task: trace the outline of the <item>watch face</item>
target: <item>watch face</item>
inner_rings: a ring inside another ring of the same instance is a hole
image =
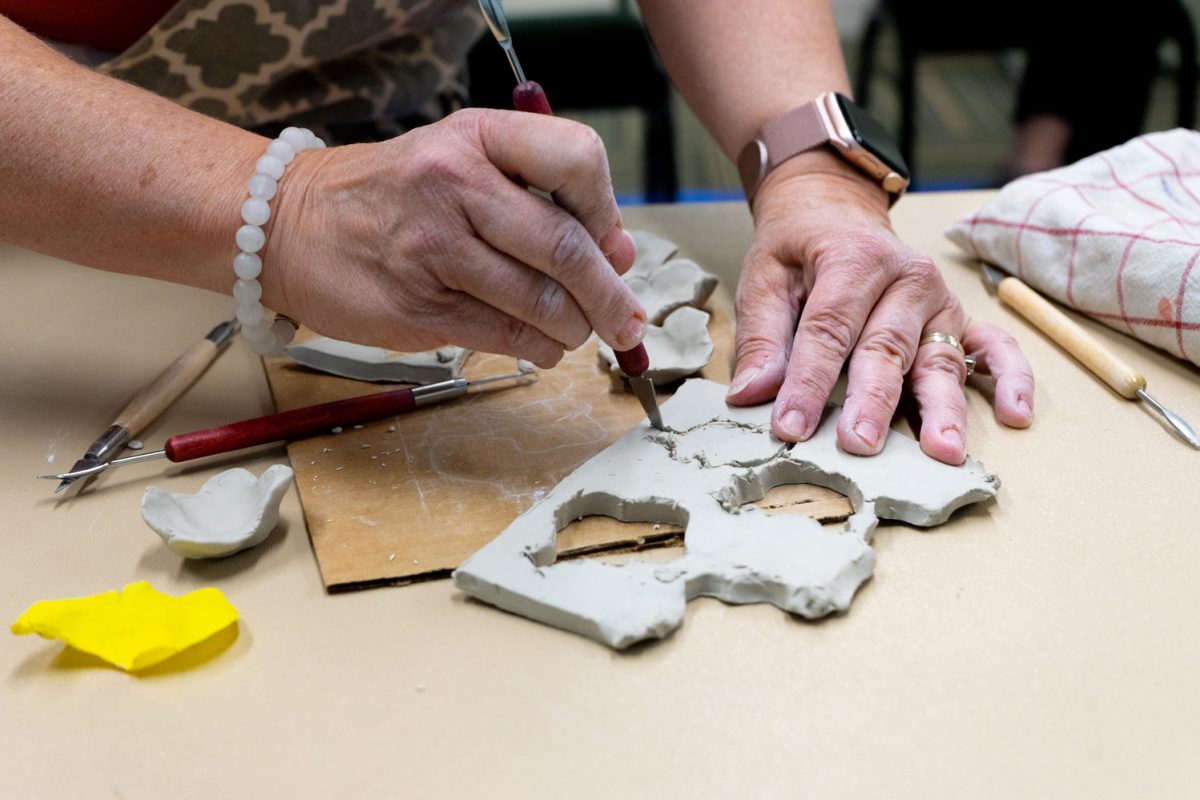
[[[910,172],[893,137],[885,126],[863,109],[841,94],[837,94],[836,98],[843,117],[846,121],[856,142],[905,179],[910,179]]]

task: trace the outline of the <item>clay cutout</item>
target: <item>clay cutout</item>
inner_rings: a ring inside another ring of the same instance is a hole
[[[683,306],[700,307],[713,292],[718,282],[717,277],[703,269],[694,262],[686,259],[671,259],[677,250],[676,244],[644,231],[631,231],[637,250],[637,256],[632,267],[623,277],[627,284],[646,309],[649,323],[660,326],[671,312]]]
[[[210,558],[226,556],[254,546],[265,540],[278,522],[280,503],[293,478],[293,469],[283,465],[272,465],[257,479],[249,470],[237,468],[222,472],[207,481],[196,495],[169,493],[152,486],[146,488],[141,505],[142,518],[161,537],[172,551],[186,558]]]
[[[366,346],[324,337],[315,337],[286,348],[286,354],[302,365],[331,374],[363,381],[425,384],[459,377],[462,367],[472,352],[455,346],[448,346],[432,351],[413,353],[400,353],[377,347]]]
[[[713,343],[707,329],[709,313],[687,306],[674,310],[660,326],[649,325],[644,342],[651,367],[643,374],[656,385],[665,385],[699,372],[708,362],[713,352]],[[612,349],[601,342],[599,346],[599,355],[608,365],[614,375],[622,375]]]
[[[866,459],[846,454],[836,447],[836,408],[832,408],[809,441],[790,446],[770,434],[770,405],[738,409],[725,405],[726,386],[705,380],[690,380],[661,408],[668,431],[654,431],[645,420],[561,481],[546,497],[460,566],[452,576],[457,587],[480,600],[520,615],[581,634],[619,650],[646,639],[665,637],[682,623],[686,601],[704,594],[732,603],[770,603],[810,620],[847,609],[858,587],[871,575],[876,557],[869,540],[880,519],[894,519],[921,526],[940,525],[956,508],[995,496],[1000,480],[972,458],[960,467],[947,466],[922,454],[916,441],[892,430],[881,455]],[[617,566],[586,560],[557,562],[556,534],[574,519],[600,514],[624,521],[670,523],[685,527],[685,555],[669,564],[639,561]],[[846,494],[855,510],[842,530],[828,529],[807,517],[769,515],[752,504],[777,485],[813,483]]]

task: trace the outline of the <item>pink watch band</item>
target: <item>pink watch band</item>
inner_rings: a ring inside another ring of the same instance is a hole
[[[739,174],[748,200],[752,201],[759,185],[768,173],[787,160],[799,154],[830,142],[830,137],[817,102],[812,101],[767,121],[756,138],[746,146],[738,160]]]

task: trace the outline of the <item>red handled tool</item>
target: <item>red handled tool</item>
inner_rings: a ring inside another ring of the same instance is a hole
[[[461,378],[311,406],[216,427],[173,436],[166,443],[163,450],[121,458],[61,474],[37,476],[43,479],[69,480],[94,475],[110,467],[164,458],[174,462],[187,461],[278,441],[294,439],[328,431],[335,427],[359,424],[410,411],[416,408],[466,394],[471,388],[500,381],[537,379],[530,371],[469,381]]]
[[[513,70],[518,82],[512,94],[514,106],[519,111],[548,115],[553,113],[543,88],[535,81],[527,80],[515,51],[506,18],[499,0],[478,0],[490,30],[503,50]],[[614,351],[619,366],[628,379],[652,426],[661,430],[664,428],[652,381],[643,375],[649,366],[649,358],[643,343],[628,351]]]

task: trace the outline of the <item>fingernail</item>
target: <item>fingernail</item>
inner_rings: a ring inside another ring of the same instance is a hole
[[[788,438],[798,440],[802,438],[806,432],[807,428],[806,418],[800,411],[792,409],[787,411],[780,417],[779,424],[780,431]]]
[[[643,316],[639,313],[635,313],[619,334],[619,338],[623,344],[623,349],[630,349],[634,347],[642,341],[644,337],[646,329],[646,322]]]
[[[1018,410],[1024,417],[1029,418],[1032,416],[1032,409],[1030,403],[1024,399],[1019,399],[1016,404]]]
[[[735,379],[728,389],[727,396],[733,396],[740,393],[756,378],[761,374],[761,369],[756,367],[750,367],[745,369],[737,375]]]
[[[860,419],[854,424],[853,431],[855,434],[871,451],[875,451],[878,447],[880,436],[878,428],[874,423],[866,419]]]
[[[965,447],[962,433],[955,426],[947,426],[941,429],[941,434],[944,441],[948,444],[961,449]]]

